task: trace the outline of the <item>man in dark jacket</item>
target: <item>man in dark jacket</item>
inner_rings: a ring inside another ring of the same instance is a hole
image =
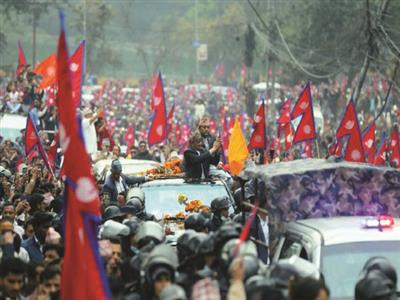
[[[49,213],[39,211],[34,214],[32,221],[34,231],[34,235],[30,238],[22,242],[22,247],[25,248],[29,255],[30,261],[36,263],[42,263],[43,259],[43,255],[42,250],[43,246],[45,243],[46,236],[48,231],[52,224],[53,218],[51,214]]]
[[[210,122],[208,117],[203,117],[200,121],[199,123],[198,130],[201,135],[204,149],[206,150],[210,150],[216,140],[216,138],[210,134],[209,130],[210,126]],[[218,166],[218,165],[220,161],[220,155],[219,151],[216,151],[215,153],[211,155],[210,164],[215,165],[213,166]]]
[[[122,174],[122,166],[119,160],[113,160],[111,166],[111,174],[107,176],[107,177],[103,186],[102,193],[105,193],[109,195],[110,203],[115,205],[117,202],[118,194],[122,192],[126,194],[128,190],[129,185],[140,184],[151,179],[144,176],[137,177],[135,176],[126,176]]]
[[[258,258],[265,264],[269,264],[269,233],[268,216],[264,210],[258,212],[256,217],[250,228],[250,236],[262,243],[257,243]]]
[[[215,141],[212,146],[208,151],[203,148],[203,140],[201,135],[199,132],[195,132],[189,139],[189,148],[184,152],[185,166],[186,177],[190,178],[201,179],[209,177],[209,167],[212,160],[213,155],[218,151],[221,145],[220,141],[218,140]]]
[[[133,159],[144,160],[154,160],[153,156],[150,153],[147,148],[147,145],[145,141],[140,141],[139,144],[138,152],[137,153],[133,158]]]

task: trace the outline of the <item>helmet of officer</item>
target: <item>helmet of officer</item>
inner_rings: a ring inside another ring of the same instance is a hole
[[[192,255],[192,251],[189,247],[189,241],[197,234],[194,230],[190,229],[187,229],[177,240],[177,242],[176,246],[178,258],[181,263],[187,259],[188,257]]]
[[[198,232],[202,232],[206,230],[208,224],[208,220],[203,214],[197,213],[191,213],[185,220],[185,221],[184,225],[186,230],[188,229],[192,229]]]
[[[164,239],[165,238],[162,226],[156,222],[152,221],[147,221],[140,224],[138,231],[135,238],[138,244],[138,247],[141,248],[150,242],[155,242],[153,243],[157,244],[161,243]]]
[[[241,226],[239,224],[232,222],[227,222],[222,225],[216,232],[215,239],[215,247],[216,251],[219,251],[226,242],[232,239],[238,238]]]
[[[397,299],[396,294],[396,289],[391,280],[382,272],[380,270],[374,269],[367,273],[366,273],[364,277],[360,279],[356,285],[355,290],[355,300],[366,300],[379,299],[383,298],[393,300]]]
[[[397,286],[397,275],[396,270],[387,258],[383,257],[376,256],[369,259],[368,259],[364,266],[362,270],[362,276],[363,276],[367,273],[372,270],[379,270],[387,276],[394,284],[394,286]]]
[[[221,253],[221,259],[225,265],[225,266],[229,266],[229,265],[236,256],[252,256],[257,257],[257,249],[255,244],[251,241],[249,241],[241,242],[240,239],[235,238],[228,241],[225,244],[222,248]]]
[[[103,219],[107,220],[114,219],[118,219],[122,218],[125,214],[122,212],[121,211],[119,207],[115,205],[110,205],[104,210]]]
[[[175,276],[175,272],[178,266],[178,258],[176,252],[171,246],[164,244],[156,245],[153,250],[148,255],[143,263],[142,269],[147,283],[151,283],[155,281],[160,274],[167,273],[173,282]]]
[[[143,207],[145,204],[145,194],[141,188],[137,187],[134,187],[128,190],[127,196],[126,198],[128,203],[131,199],[138,199],[142,204]]]
[[[175,284],[171,284],[163,289],[159,296],[159,300],[187,300],[187,298],[184,289],[178,285]]]
[[[218,213],[220,210],[225,209],[229,209],[231,205],[231,204],[228,198],[226,197],[218,197],[211,201],[211,211],[214,213]]]
[[[126,213],[130,213],[135,215],[138,216],[142,214],[144,210],[143,207],[142,203],[139,199],[135,198],[131,198],[131,199],[127,201],[126,205],[124,205],[121,209],[122,212]]]

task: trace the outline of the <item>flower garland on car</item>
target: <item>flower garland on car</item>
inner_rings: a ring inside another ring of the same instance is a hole
[[[205,205],[204,205],[202,200],[197,199],[189,200],[187,196],[183,193],[179,193],[177,197],[179,204],[184,205],[185,212],[181,211],[179,212],[174,216],[167,214],[164,216],[164,220],[175,219],[173,218],[179,219],[183,219],[186,217],[186,213],[202,212],[205,211],[205,212],[209,211],[209,208]]]
[[[162,165],[156,168],[151,169],[146,171],[147,176],[148,175],[169,176],[178,175],[182,173],[180,166],[181,162],[181,160],[177,159],[175,160],[167,161]]]

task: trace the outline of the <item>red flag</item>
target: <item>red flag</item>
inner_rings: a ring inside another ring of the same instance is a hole
[[[395,165],[396,168],[400,168],[399,161],[400,163],[400,153],[399,138],[399,134],[398,127],[396,126],[393,127],[391,134],[391,139],[389,147],[389,151],[391,151],[391,155],[390,162]]]
[[[36,127],[31,116],[31,114],[28,114],[27,123],[25,131],[25,155],[28,155],[31,151],[39,142],[39,135],[38,135]]]
[[[127,143],[127,147],[126,154],[130,153],[130,149],[134,146],[135,138],[134,129],[132,125],[130,125],[124,138],[126,143]]]
[[[39,90],[42,90],[52,85],[56,82],[57,64],[57,58],[55,53],[53,53],[34,68],[33,72],[37,74],[42,76],[42,79],[38,87]]]
[[[81,87],[83,83],[84,69],[85,42],[86,41],[82,41],[70,59],[70,68],[72,79],[72,94],[73,100],[75,107],[79,107],[81,98]]]
[[[25,133],[25,152],[27,156],[33,149],[37,149],[43,160],[45,165],[49,171],[51,175],[54,175],[53,170],[49,162],[48,158],[47,153],[44,149],[40,138],[36,127],[33,121],[33,118],[31,114],[32,113],[28,113],[27,122]]]
[[[307,141],[304,145],[303,151],[301,156],[304,158],[312,158],[312,143],[311,141]]]
[[[360,132],[359,125],[354,104],[352,98],[348,104],[342,120],[336,133],[336,139],[339,140],[346,136],[349,136],[346,151],[344,158],[345,160],[355,162],[365,162],[364,151],[363,145]]]
[[[167,130],[169,133],[172,128],[172,122],[175,109],[175,103],[174,103],[168,114],[167,121]]]
[[[287,99],[282,105],[279,112],[280,115],[278,120],[277,121],[278,124],[281,125],[285,125],[289,123],[291,123],[291,117],[290,113],[291,103],[290,99]]]
[[[18,42],[18,65],[16,71],[16,76],[19,76],[22,72],[24,68],[27,64],[27,62],[25,56],[24,51],[22,47],[20,42]]]
[[[285,151],[289,151],[292,145],[293,135],[292,125],[291,122],[290,109],[291,103],[290,99],[287,99],[282,105],[280,109],[280,116],[278,120],[277,119],[278,127],[278,139],[281,135],[282,131],[284,131],[285,135]]]
[[[375,137],[376,125],[374,121],[373,123],[369,125],[363,133],[362,138],[365,156],[367,160],[367,162],[373,164],[375,159]]]
[[[253,127],[254,129],[249,142],[248,147],[249,150],[254,149],[261,149],[265,150],[266,148],[266,138],[265,117],[265,107],[264,100],[262,100],[262,102],[258,110],[255,115],[253,122]]]
[[[59,117],[60,142],[64,155],[64,164],[66,196],[66,205],[64,225],[65,236],[65,253],[61,279],[61,289],[60,294],[62,300],[78,299],[111,299],[102,262],[99,255],[98,244],[96,236],[96,228],[100,221],[100,203],[95,181],[92,175],[89,157],[85,150],[84,143],[81,137],[72,95],[72,83],[69,65],[69,60],[64,27],[64,17],[61,11],[61,31],[58,45],[57,66],[57,74],[59,90]],[[76,161],[79,156],[79,162]]]
[[[46,106],[49,107],[54,106],[56,105],[57,97],[57,92],[58,88],[57,88],[56,84],[53,84],[53,85],[47,88],[46,91]]]
[[[47,152],[48,160],[49,158],[49,163],[52,169],[55,170],[55,162],[59,145],[59,135],[57,131],[56,134],[54,136],[52,143],[51,143],[48,151]]]
[[[374,164],[377,165],[384,166],[386,162],[386,157],[387,147],[386,136],[387,135],[383,134],[382,139],[382,141],[377,154],[375,157]]]
[[[166,113],[165,100],[163,86],[162,82],[161,73],[159,73],[153,94],[152,101],[152,116],[151,118],[152,122],[148,134],[148,142],[149,146],[160,143],[166,139],[167,135],[167,122]]]
[[[300,95],[299,98],[294,107],[291,114],[291,118],[292,120],[300,116],[302,117],[294,135],[293,144],[294,144],[308,140],[315,139],[316,137],[315,124],[313,110],[313,106],[310,88],[310,84],[308,83]]]

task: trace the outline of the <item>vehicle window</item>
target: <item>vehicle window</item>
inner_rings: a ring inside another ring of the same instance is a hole
[[[400,271],[400,241],[377,241],[373,242],[362,242],[334,245],[322,247],[321,252],[322,257],[321,262],[321,269],[331,293],[331,298],[338,298],[353,297],[354,291],[354,287],[359,277],[359,275],[365,263],[370,257],[377,256],[383,256],[389,259],[396,269]]]
[[[294,255],[299,256],[299,255],[301,251],[301,244],[289,238],[286,238],[283,245],[281,253],[279,257],[281,259],[285,258],[289,258]]]
[[[183,184],[181,185],[173,185],[147,186],[141,186],[145,194],[145,205],[146,211],[155,215],[158,219],[162,218],[164,214],[174,215],[180,212],[184,212],[184,205],[181,205],[178,201],[178,195],[181,193],[186,195],[190,201],[197,199],[202,201],[204,205],[210,206],[211,201],[216,198],[229,196],[224,185],[198,184]]]

